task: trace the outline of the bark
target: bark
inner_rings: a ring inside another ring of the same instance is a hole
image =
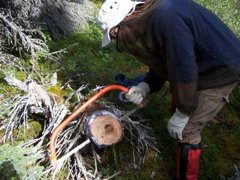
[[[50,98],[47,93],[42,87],[32,80],[29,80],[24,82],[20,81],[12,76],[13,75],[9,75],[4,78],[6,80],[8,84],[15,87],[20,90],[28,93],[28,104],[30,105],[34,105],[38,107],[42,107],[44,106],[48,108],[49,109],[51,109],[51,102]]]

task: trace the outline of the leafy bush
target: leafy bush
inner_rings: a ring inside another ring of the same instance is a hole
[[[43,176],[43,171],[44,167],[37,164],[36,163],[37,159],[42,155],[38,154],[32,154],[33,150],[33,148],[26,148],[19,146],[21,145],[15,146],[13,146],[7,143],[1,146],[0,147],[0,175],[1,179],[13,179],[17,180],[24,179],[33,180],[38,179]]]

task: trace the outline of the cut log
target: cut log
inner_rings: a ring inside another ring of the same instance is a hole
[[[117,143],[121,140],[123,133],[123,128],[121,124],[117,118],[111,113],[107,111],[99,111],[95,113],[92,113],[94,114],[90,117],[89,117],[87,125],[88,134],[91,140],[100,148],[106,146],[110,146]]]

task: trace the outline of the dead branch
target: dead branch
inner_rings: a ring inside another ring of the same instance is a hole
[[[148,154],[148,149],[151,148],[159,152],[155,146],[157,142],[151,132],[151,128],[146,125],[146,120],[139,117],[139,121],[134,121],[125,115],[130,113],[129,112],[121,111],[113,105],[102,100],[96,102],[91,104],[84,112],[80,114],[65,127],[58,135],[56,142],[57,157],[59,157],[57,168],[53,168],[49,165],[44,173],[49,175],[52,179],[63,169],[67,169],[69,173],[68,173],[67,177],[71,177],[71,179],[77,179],[81,177],[85,177],[85,179],[98,179],[102,177],[102,175],[98,168],[98,162],[101,162],[100,157],[96,152],[96,145],[91,141],[86,133],[86,123],[89,116],[95,112],[101,110],[107,110],[111,112],[119,118],[125,129],[131,137],[124,135],[124,138],[132,145],[133,153],[133,162],[135,168],[140,166],[144,161]],[[9,75],[4,79],[11,85],[20,89],[27,94],[23,96],[19,95],[7,102],[9,111],[8,116],[1,127],[5,132],[5,133],[2,139],[3,143],[7,139],[13,140],[13,133],[16,127],[23,126],[28,129],[27,120],[31,113],[40,114],[45,117],[44,125],[41,137],[27,141],[23,146],[26,147],[34,145],[36,148],[36,152],[42,152],[43,148],[48,149],[48,145],[46,142],[53,131],[64,119],[69,112],[64,103],[60,105],[55,102],[42,87],[32,80],[22,82]],[[80,92],[88,86],[81,86],[78,90],[73,92],[65,101],[69,101],[76,94],[79,98],[80,105],[87,95],[84,95]],[[44,159],[48,158],[48,153],[45,153],[40,161],[44,161]],[[101,87],[98,87],[90,92],[98,91]],[[115,174],[106,179],[111,179],[118,174]],[[135,153],[139,157],[135,158]]]
[[[97,9],[91,1],[87,0],[79,0],[75,1],[61,0],[56,1],[52,0],[47,1],[43,0],[27,0],[29,1],[21,0],[11,0],[9,1],[3,1],[0,5],[2,9],[4,15],[7,15],[11,20],[15,22],[15,24],[20,25],[25,29],[40,29],[36,27],[47,27],[51,37],[56,37],[60,34],[64,35],[70,32],[75,29],[81,25],[85,26],[89,22],[94,20]]]
[[[17,57],[8,53],[1,51],[0,52],[0,71],[4,72],[4,74],[7,74],[7,72],[12,70],[13,68],[14,67],[18,69],[23,72],[27,72],[27,70],[24,66],[22,61]]]
[[[7,16],[0,14],[0,25],[4,26],[1,28],[3,32],[0,33],[2,33],[7,37],[8,41],[7,41],[10,46],[12,46],[12,49],[14,49],[18,50],[21,55],[21,51],[23,51],[30,52],[32,56],[33,54],[34,56],[37,51],[45,52],[45,54],[48,50],[48,48],[46,44],[40,39],[33,38],[29,35],[26,35],[23,31],[23,29],[16,24],[14,22],[7,19]]]
[[[55,104],[51,102],[51,100],[46,91],[42,89],[43,88],[34,82],[35,81],[29,80],[25,82],[22,82],[18,80],[11,75],[10,75],[5,78],[5,79],[9,84],[10,85],[15,87],[24,92],[27,92],[27,95],[21,96],[17,95],[14,99],[15,103],[14,101],[12,105],[10,105],[9,109],[11,109],[10,113],[8,115],[9,119],[5,119],[3,122],[3,126],[0,128],[5,130],[5,133],[2,139],[3,142],[7,139],[13,139],[12,135],[14,130],[15,129],[21,125],[25,127],[28,127],[28,122],[27,124],[28,116],[29,112],[33,113],[33,112],[37,114],[38,113],[43,115],[49,118],[53,115],[53,109],[52,104],[54,105]]]
[[[13,77],[11,73],[10,75],[9,75],[4,78],[10,86],[13,86],[22,91],[27,92],[27,88],[26,83],[23,82]]]

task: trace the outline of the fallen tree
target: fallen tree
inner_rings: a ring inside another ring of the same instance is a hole
[[[6,106],[0,106],[1,113],[5,116],[1,128],[5,133],[1,140],[4,142],[10,140],[14,141],[15,136],[19,127],[28,128],[28,118],[34,114],[41,116],[41,121],[44,121],[41,136],[35,139],[31,139],[24,143],[23,147],[35,147],[35,152],[42,155],[39,161],[46,163],[45,174],[54,179],[60,171],[69,171],[65,176],[74,179],[82,177],[86,179],[96,178],[101,178],[105,175],[100,172],[99,165],[101,161],[99,149],[103,149],[116,144],[123,139],[132,146],[134,164],[133,168],[139,168],[142,163],[144,163],[145,159],[148,155],[149,148],[154,150],[156,153],[160,153],[155,146],[156,142],[151,129],[147,124],[145,119],[137,115],[134,121],[129,117],[133,112],[122,111],[110,102],[107,102],[102,98],[93,103],[67,125],[59,134],[56,141],[57,156],[59,157],[58,163],[55,167],[51,166],[50,162],[45,160],[49,157],[48,149],[49,138],[53,131],[64,119],[70,112],[66,103],[74,96],[79,97],[78,107],[85,103],[87,95],[85,96],[80,92],[88,86],[86,85],[81,86],[78,90],[73,92],[60,104],[57,103],[57,97],[48,92],[41,86],[32,80],[28,80],[23,82],[9,75],[5,79],[8,84],[15,87],[24,92],[23,95],[17,95],[9,100],[1,101]],[[104,144],[104,146],[98,146],[90,137],[87,131],[89,119],[94,119],[94,124],[90,125],[91,132],[93,137],[106,136],[103,141],[98,139],[99,143]],[[98,87],[90,92],[92,94],[97,92],[103,87]],[[100,112],[105,116],[96,116]],[[112,114],[115,114],[109,118],[105,117]],[[49,85],[54,85],[52,81]],[[107,111],[109,113],[102,113]],[[101,129],[104,131],[102,134]]]

